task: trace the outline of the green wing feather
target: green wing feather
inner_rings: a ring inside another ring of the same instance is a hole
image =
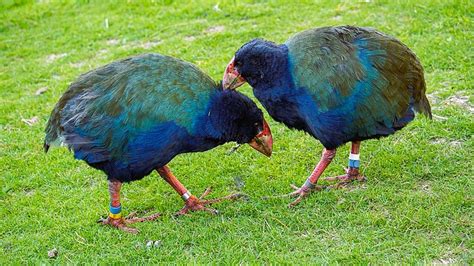
[[[285,43],[289,50],[290,66],[295,85],[299,88],[303,88],[310,94],[320,113],[350,107],[354,109],[344,111],[353,113],[352,120],[356,131],[368,126],[381,122],[388,123],[403,116],[407,110],[411,95],[415,110],[431,116],[430,107],[425,95],[425,84],[422,67],[415,55],[403,44],[397,40],[371,29],[350,27],[328,27],[304,31],[291,38]]]
[[[157,54],[145,54],[112,63],[82,75],[67,90],[54,108],[46,129],[45,148],[63,134],[63,123],[72,123],[93,138],[101,136],[109,136],[103,142],[127,143],[119,139],[133,137],[133,133],[139,133],[161,122],[172,121],[192,132],[194,119],[198,114],[204,114],[208,101],[217,85],[212,79],[193,65],[174,58]],[[119,129],[124,134],[116,134]]]

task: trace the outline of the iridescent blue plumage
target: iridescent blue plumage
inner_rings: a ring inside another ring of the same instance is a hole
[[[250,99],[236,92],[225,91],[209,77],[191,64],[169,57],[156,54],[147,54],[115,62],[82,75],[69,88],[61,98],[53,111],[46,130],[45,148],[57,141],[62,142],[74,151],[75,158],[86,161],[89,165],[102,170],[112,179],[122,181],[132,181],[146,176],[153,170],[163,166],[180,153],[204,151],[230,141],[247,144],[262,129],[263,119],[262,113]]]
[[[430,105],[425,95],[425,84],[421,65],[416,57],[407,47],[397,40],[372,29],[349,27],[326,27],[300,32],[281,45],[258,39],[246,44],[235,53],[235,67],[242,76],[253,87],[255,95],[275,120],[285,123],[289,127],[303,130],[321,141],[326,148],[333,149],[349,141],[356,141],[390,135],[404,126],[414,118],[414,111],[419,111],[431,117]]]
[[[328,179],[342,181],[336,187],[345,185],[352,181],[366,179],[359,172],[360,160],[359,156],[361,141],[389,135],[404,127],[413,120],[415,110],[431,118],[431,109],[425,94],[426,90],[422,67],[418,59],[412,51],[398,40],[372,29],[347,26],[318,28],[301,32],[287,40],[284,44],[278,45],[268,41],[257,39],[244,44],[237,52],[226,68],[223,83],[226,88],[235,89],[246,81],[252,86],[255,95],[274,119],[290,127],[305,131],[322,142],[324,147],[321,159],[303,185],[289,195],[298,197],[290,205],[295,206],[314,189],[319,179],[336,154],[336,148],[347,142],[352,142],[346,174]]]

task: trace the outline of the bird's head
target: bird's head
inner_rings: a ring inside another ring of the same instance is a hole
[[[263,117],[263,113],[251,99],[244,95],[235,91],[226,90],[220,92],[218,97],[209,113],[210,118],[213,125],[218,131],[222,139],[226,141],[234,141],[240,144],[248,143],[251,147],[267,156],[271,156],[273,141],[270,127]]]
[[[235,54],[225,69],[223,80],[223,87],[226,89],[235,89],[247,82],[254,88],[258,83],[269,82],[273,79],[272,75],[282,62],[281,61],[281,47],[272,42],[266,41],[262,39],[255,39],[243,45]]]

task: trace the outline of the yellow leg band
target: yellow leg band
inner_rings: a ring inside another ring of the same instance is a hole
[[[109,213],[109,217],[113,219],[118,219],[122,217],[121,213],[115,214]]]

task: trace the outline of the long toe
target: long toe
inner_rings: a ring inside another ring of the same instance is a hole
[[[183,207],[180,211],[176,212],[174,216],[176,217],[184,215],[189,215],[191,211],[192,212],[199,211],[204,211],[209,213],[213,215],[217,215],[219,212],[218,210],[211,208],[207,207],[203,204],[198,204],[196,205]]]
[[[308,187],[302,186],[303,187],[298,187],[293,184],[291,184],[291,186],[295,191],[289,194],[290,197],[296,197],[296,199],[287,206],[290,208],[291,208],[299,204],[303,199],[304,198],[308,196],[313,190]]]
[[[343,182],[350,181],[351,179],[351,177],[347,174],[343,174],[345,175],[342,175],[330,177],[323,178],[323,180],[328,181],[339,181]]]
[[[336,188],[334,189],[342,188],[346,187],[355,181],[363,182],[367,181],[366,180],[365,176],[361,175],[352,175],[347,174],[343,175],[332,177],[325,178],[324,180],[329,181],[340,181],[334,185],[329,186],[329,188]]]
[[[207,200],[202,201],[202,203],[206,205],[211,204],[212,204],[227,200],[233,201],[238,199],[248,197],[246,194],[242,193],[234,193],[229,195],[228,195],[224,197]]]
[[[126,224],[131,224],[135,223],[140,222],[152,221],[155,220],[161,216],[160,212],[149,216],[143,217],[130,217],[130,215],[124,220]]]
[[[275,199],[288,198],[293,198],[299,196],[299,190],[298,192],[299,187],[295,186],[294,184],[290,184],[291,188],[295,191],[289,193],[280,195],[266,196],[262,197],[263,200]]]
[[[206,200],[203,199],[212,191],[209,187],[199,198],[192,196],[185,202],[185,206],[179,211],[174,216],[179,216],[188,214],[193,211],[205,211],[209,213],[214,215],[220,213],[215,209],[207,207],[209,205],[220,202],[226,200],[230,200],[232,201],[241,198],[245,197],[246,195],[242,193],[236,193],[228,195],[224,197]]]
[[[267,196],[263,197],[264,200],[272,199],[285,198],[293,198],[297,197],[297,199],[292,203],[293,205],[291,206],[295,206],[303,199],[299,199],[299,197],[303,194],[304,194],[303,198],[304,197],[312,192],[316,191],[320,191],[324,189],[325,188],[324,186],[316,185],[312,188],[311,189],[304,187],[299,187],[293,184],[290,184],[290,186],[294,191],[283,195]]]
[[[334,186],[329,186],[331,187],[335,187],[337,188],[347,186],[347,184],[351,183],[351,182],[356,180],[361,182],[366,181],[366,180],[365,176],[361,175],[358,168],[344,168],[345,173],[346,174],[332,177],[327,177],[322,180],[329,181],[339,181],[339,183]]]
[[[180,210],[174,214],[174,217],[177,217],[185,215],[189,215],[189,213],[191,210],[186,206],[184,207]]]
[[[235,200],[240,198],[247,197],[247,195],[243,193],[235,193],[228,195],[224,197],[207,200],[204,200],[206,196],[210,194],[212,192],[212,188],[210,187],[208,187],[199,198],[200,202],[205,205],[216,203],[226,200]]]
[[[203,193],[202,195],[198,198],[202,200],[203,199],[209,194],[212,192],[212,187],[208,187]]]
[[[303,199],[303,198],[307,196],[303,195],[299,195],[295,200],[288,205],[289,208],[292,208],[299,204]]]
[[[290,187],[294,190],[296,191],[300,189],[300,187],[299,187],[294,184],[290,184]]]
[[[140,231],[138,229],[126,226],[126,225],[123,224],[117,227],[117,228],[128,233],[136,234]]]
[[[119,229],[126,232],[135,234],[139,232],[138,229],[132,228],[133,227],[128,227],[124,219],[123,218],[115,219],[109,217],[105,219],[103,218],[102,218],[97,222],[103,224],[101,225],[110,226]]]
[[[299,204],[302,200],[313,192],[322,190],[326,187],[318,185],[315,185],[311,188],[305,186],[299,187],[298,187],[292,183],[291,186],[294,190],[295,191],[286,195],[292,197],[297,197],[297,198],[287,206],[291,208]]]

